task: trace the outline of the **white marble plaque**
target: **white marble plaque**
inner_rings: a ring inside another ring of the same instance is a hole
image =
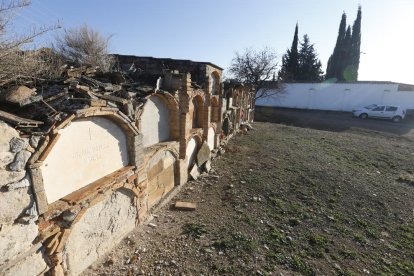
[[[51,203],[117,170],[128,165],[127,137],[122,128],[112,121],[103,117],[92,117],[73,121],[70,125],[63,129],[59,130],[60,137],[41,167],[44,185],[45,190],[48,202]]]
[[[208,145],[211,151],[212,150],[214,149],[215,140],[214,142],[215,136],[215,132],[213,127],[210,127],[208,130]]]
[[[192,139],[188,142],[186,150],[187,166],[189,168],[191,167],[195,160],[197,152],[197,144],[195,139],[194,138],[190,138]]]
[[[148,147],[157,143],[170,140],[170,113],[166,104],[159,98],[155,96],[151,96],[145,104],[143,113],[141,117],[141,131],[143,135],[143,143],[144,147]]]

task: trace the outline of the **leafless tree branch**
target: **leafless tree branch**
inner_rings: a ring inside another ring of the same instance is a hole
[[[281,93],[280,84],[272,80],[273,75],[276,73],[278,66],[276,53],[269,48],[266,47],[260,50],[255,50],[251,48],[245,49],[243,53],[236,52],[235,56],[233,59],[229,70],[232,76],[241,83],[254,87],[255,91],[255,97],[256,99]]]

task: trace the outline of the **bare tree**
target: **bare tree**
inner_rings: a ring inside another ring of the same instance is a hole
[[[111,36],[104,36],[100,33],[90,28],[86,25],[83,25],[78,28],[69,29],[65,29],[63,35],[57,36],[53,48],[56,52],[62,55],[66,59],[80,66],[90,66],[94,67],[98,66],[103,71],[109,70],[114,63],[113,58],[108,53],[108,46]]]
[[[260,50],[255,50],[251,48],[245,49],[243,53],[236,53],[228,70],[235,79],[244,84],[254,87],[255,93],[255,99],[270,96],[279,93],[281,89],[276,89],[279,87],[274,79],[278,66],[276,53],[269,48],[266,47]]]
[[[4,85],[13,82],[17,82],[28,79],[30,80],[53,76],[57,73],[58,64],[51,52],[42,50],[34,51],[21,50],[33,41],[33,39],[49,31],[59,28],[58,25],[48,27],[44,26],[37,28],[33,28],[29,33],[22,35],[16,35],[14,30],[12,30],[11,26],[14,10],[27,7],[31,4],[29,0],[1,0],[0,3],[0,85]]]

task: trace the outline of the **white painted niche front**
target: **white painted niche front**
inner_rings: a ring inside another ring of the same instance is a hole
[[[106,118],[99,116],[73,120],[70,125],[58,131],[60,136],[56,143],[48,155],[40,168],[42,173],[45,192],[49,204],[95,181],[128,165],[129,163],[127,141],[127,137],[123,129],[114,122]]]

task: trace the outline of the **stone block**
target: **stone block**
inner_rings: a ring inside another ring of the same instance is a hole
[[[26,177],[19,181],[8,184],[7,187],[9,191],[23,188],[28,187],[30,187],[31,183],[30,182],[29,177],[27,174]]]
[[[190,202],[183,202],[177,201],[174,206],[175,209],[186,211],[192,211],[196,210],[197,206],[197,204]]]
[[[200,167],[211,158],[211,151],[207,143],[205,142],[203,142],[203,143],[199,150],[197,154],[197,166]]]
[[[13,128],[6,123],[2,121],[0,121],[0,134],[1,132],[0,139],[0,152],[6,152],[10,151],[10,141],[14,138],[18,138],[19,136],[18,132]]]
[[[26,150],[22,150],[16,154],[14,162],[9,165],[9,169],[12,171],[23,171],[25,168],[26,164],[29,159],[31,155],[31,153],[30,152]]]
[[[34,135],[30,137],[29,144],[35,149],[37,148],[40,141],[42,137],[40,136],[36,136]]]
[[[28,251],[31,247],[34,240],[38,234],[38,227],[33,222],[28,224],[23,224],[3,225],[0,234],[0,267],[8,262],[16,259],[20,256]]]
[[[16,219],[20,216],[24,214],[27,209],[31,207],[34,201],[32,196],[29,191],[29,187],[24,187],[26,188],[22,188],[5,192],[0,192],[0,224],[6,223],[11,224]]]
[[[13,137],[10,141],[10,151],[14,153],[20,152],[21,151],[26,148],[29,144],[28,139],[23,139],[15,137]]]
[[[13,153],[6,151],[8,152],[0,152],[0,168],[4,168],[14,160],[15,156]]]
[[[38,251],[18,262],[6,270],[2,275],[7,276],[19,276],[36,275],[40,275],[44,273],[44,272],[48,270],[48,266],[45,260],[44,253],[40,250],[38,250]]]
[[[20,181],[21,180],[25,177],[26,173],[26,171],[11,171],[5,170],[0,168],[0,188],[9,184]]]

